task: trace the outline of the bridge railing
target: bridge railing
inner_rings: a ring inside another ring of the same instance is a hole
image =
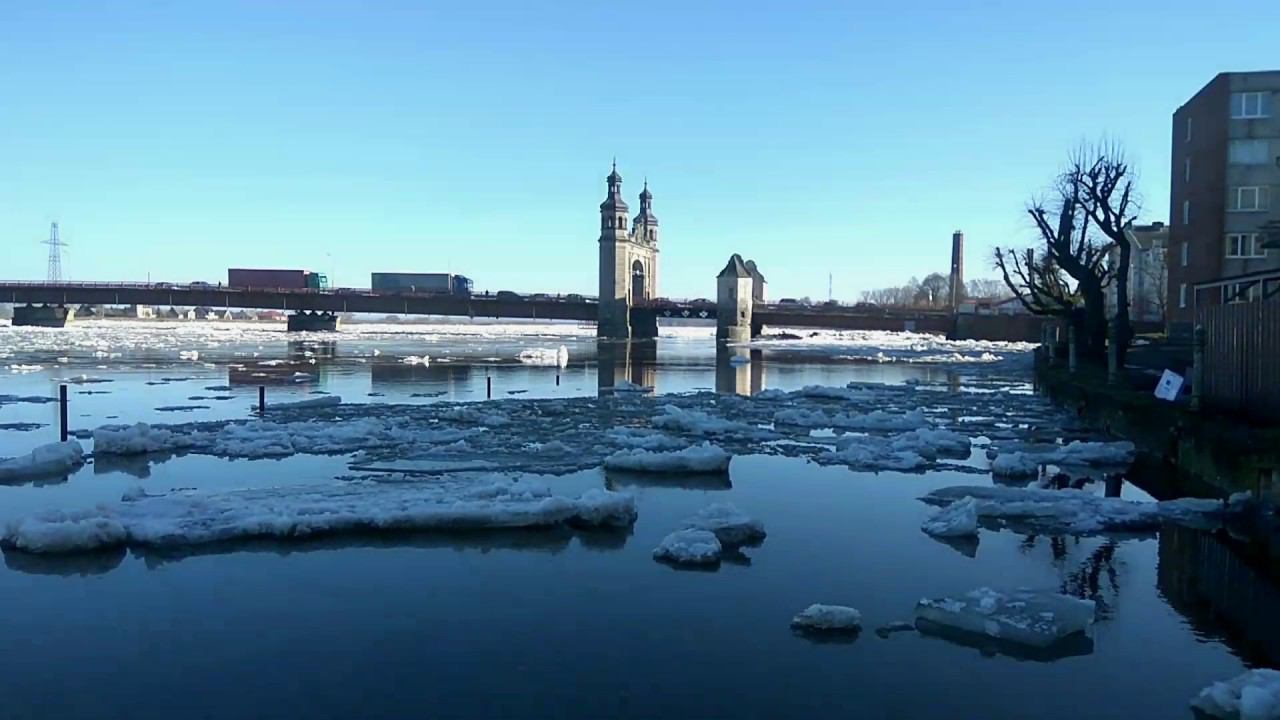
[[[99,289],[173,290],[199,292],[212,291],[234,293],[248,292],[323,295],[357,295],[375,297],[390,296],[420,298],[443,297],[456,297],[447,291],[385,290],[377,290],[366,288],[305,288],[258,286],[231,286],[218,283],[196,282],[188,283],[121,281],[68,281],[56,282],[21,280],[0,280],[0,287],[14,287],[48,289]],[[492,292],[472,293],[469,298],[481,301],[513,300],[543,302],[598,302],[598,297],[573,293],[552,294],[548,293],[505,294],[501,297]]]

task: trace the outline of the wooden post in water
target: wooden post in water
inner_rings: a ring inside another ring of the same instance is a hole
[[[265,386],[260,385],[258,389],[258,410],[259,414],[265,414]]]
[[[1077,369],[1077,337],[1076,328],[1074,323],[1068,324],[1068,368],[1071,373],[1075,373]]]
[[[1202,402],[1205,373],[1205,362],[1204,353],[1206,341],[1206,332],[1203,325],[1197,325],[1193,332],[1193,356],[1191,381],[1192,385],[1190,406],[1192,410],[1200,410]]]
[[[557,373],[555,377],[555,383],[557,387],[560,385],[560,375],[557,371]]]
[[[487,395],[487,399],[492,399],[492,380],[491,376],[486,376]]]
[[[68,388],[66,384],[61,384],[59,388],[60,420],[60,441],[66,442],[69,436],[68,419]]]

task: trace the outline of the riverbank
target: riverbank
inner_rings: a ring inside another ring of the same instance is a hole
[[[1104,369],[1081,365],[1073,374],[1064,363],[1036,362],[1036,378],[1039,389],[1057,403],[1075,411],[1083,419],[1137,444],[1147,463],[1167,470],[1169,496],[1196,495],[1223,496],[1238,492],[1250,492],[1274,503],[1280,500],[1280,428],[1255,427],[1227,414],[1192,409],[1185,397],[1174,403],[1157,399],[1149,389],[1138,389],[1124,380],[1111,384]]]

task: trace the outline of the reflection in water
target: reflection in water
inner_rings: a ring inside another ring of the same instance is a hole
[[[1092,654],[1094,647],[1093,638],[1082,632],[1075,633],[1060,640],[1047,647],[1039,648],[981,634],[961,630],[924,619],[919,617],[916,621],[916,628],[924,635],[938,638],[957,645],[976,649],[984,656],[990,657],[1001,655],[1021,660],[1040,662],[1051,662],[1065,658]]]
[[[723,343],[717,343],[716,354],[716,371],[715,388],[717,392],[725,394],[737,394],[747,396],[757,394],[764,388],[765,374],[762,351],[757,349],[751,350],[744,347],[730,345]]]
[[[679,488],[703,491],[714,490],[728,490],[732,488],[729,472],[715,473],[643,473],[614,470],[605,470],[605,488],[616,491],[632,487],[648,487]]]
[[[657,373],[657,343],[653,341],[610,341],[602,340],[597,343],[597,379],[598,391],[605,395],[621,381],[626,381],[641,387],[650,388],[655,386]]]
[[[281,539],[268,538],[240,540],[185,546],[135,547],[128,552],[142,560],[148,569],[155,569],[190,558],[250,553],[271,554],[283,557],[295,554],[358,549],[448,549],[456,551],[474,550],[484,553],[500,550],[528,551],[555,554],[565,551],[576,536],[581,547],[595,551],[613,551],[622,549],[631,535],[631,528],[596,528],[577,530],[562,526],[544,528],[476,530],[438,533],[409,533],[397,532],[346,534],[315,538]],[[86,576],[106,573],[121,565],[126,555],[125,547],[121,546],[93,552],[62,554],[37,554],[11,548],[3,548],[5,564],[9,569],[28,574],[69,576]]]
[[[459,363],[409,364],[397,362],[382,362],[369,364],[371,385],[375,387],[387,385],[406,384],[437,384],[446,386],[449,391],[460,390],[470,382],[474,369],[472,365]]]
[[[338,361],[337,340],[308,340],[294,341],[287,341],[285,356],[281,358],[247,360],[241,368],[228,366],[228,386],[291,385],[302,382],[324,384],[327,378],[328,366]]]
[[[1167,524],[1160,532],[1157,577],[1158,588],[1168,604],[1185,617],[1198,635],[1224,642],[1249,663],[1272,666],[1280,661],[1280,620],[1275,612],[1280,606],[1280,588],[1272,571],[1261,563],[1251,563],[1226,541],[1206,532]]]

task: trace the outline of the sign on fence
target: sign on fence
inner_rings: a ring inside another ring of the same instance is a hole
[[[1163,373],[1159,382],[1154,392],[1156,398],[1169,401],[1176,401],[1179,394],[1184,383],[1184,378],[1178,374],[1166,369]]]

